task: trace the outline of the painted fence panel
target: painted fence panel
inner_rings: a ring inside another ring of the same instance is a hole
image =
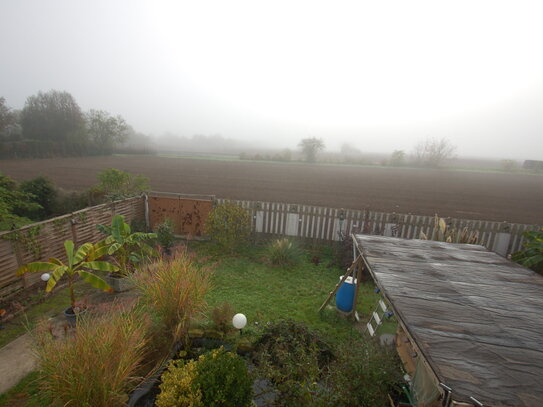
[[[335,241],[340,240],[342,236],[348,236],[352,233],[374,234],[412,239],[420,238],[422,233],[429,239],[436,239],[435,216],[387,213],[363,210],[328,208],[315,206],[291,204],[247,201],[235,201],[224,199],[218,199],[216,203],[232,202],[249,209],[254,219],[254,232],[275,235],[283,235],[325,241]],[[478,243],[499,254],[506,256],[521,249],[523,241],[523,232],[531,230],[538,230],[541,226],[535,225],[513,224],[509,223],[448,218],[444,218],[448,229],[456,231],[454,242],[459,242],[461,233],[465,229],[470,232],[478,232]]]

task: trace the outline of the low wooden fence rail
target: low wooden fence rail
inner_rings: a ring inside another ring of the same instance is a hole
[[[51,257],[55,257],[65,260],[64,241],[69,239],[74,241],[77,245],[87,242],[95,243],[105,237],[96,228],[96,224],[110,224],[113,216],[117,214],[124,215],[127,222],[136,219],[144,219],[144,200],[141,196],[125,200],[99,205],[41,222],[28,225],[16,230],[4,232],[0,232],[0,298],[14,291],[34,284],[39,281],[40,276],[32,273],[19,277],[15,274],[18,267],[29,262],[38,261],[45,261]]]

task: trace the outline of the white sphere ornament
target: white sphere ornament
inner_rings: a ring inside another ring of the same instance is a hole
[[[47,282],[50,278],[51,277],[49,273],[43,273],[40,278],[41,278],[42,281]]]
[[[247,322],[247,319],[245,315],[241,313],[239,313],[233,316],[232,322],[233,326],[237,329],[242,329],[246,326]]]

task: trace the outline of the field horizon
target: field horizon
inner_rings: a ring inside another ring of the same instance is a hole
[[[484,170],[441,169],[437,170],[337,164],[312,164],[262,161],[226,160],[202,157],[181,157],[116,155],[104,156],[38,159],[1,160],[0,172],[20,181],[43,175],[49,177],[58,186],[67,190],[82,190],[96,184],[96,173],[107,168],[116,168],[149,177],[151,188],[156,191],[215,195],[222,198],[259,201],[282,202],[354,209],[365,209],[384,212],[408,213],[479,220],[500,221],[515,223],[543,224],[543,177],[520,173],[506,173]]]

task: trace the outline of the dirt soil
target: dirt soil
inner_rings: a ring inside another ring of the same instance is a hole
[[[18,180],[24,180],[40,175],[47,175],[59,186],[66,189],[81,190],[96,183],[96,174],[104,168],[116,168],[149,176],[152,190],[183,193],[212,194],[222,198],[295,203],[391,212],[441,216],[543,225],[543,175],[533,175],[441,170],[405,169],[332,165],[307,165],[296,163],[262,163],[145,156],[112,156],[104,157],[66,158],[26,160],[0,160],[0,171]]]

